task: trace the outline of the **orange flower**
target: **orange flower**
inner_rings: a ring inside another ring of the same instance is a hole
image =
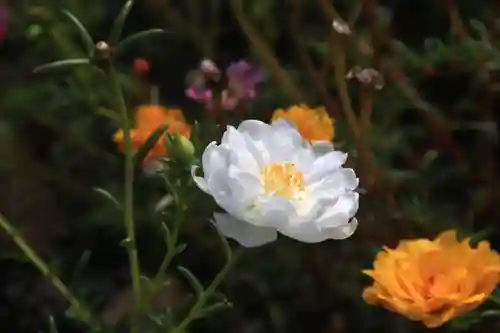
[[[139,149],[147,140],[154,131],[164,124],[168,124],[167,132],[171,134],[179,134],[189,139],[190,137],[191,128],[187,123],[181,110],[177,109],[167,109],[158,105],[144,105],[137,108],[135,116],[135,126],[130,133],[134,149]],[[165,132],[151,150],[146,158],[147,159],[158,157],[163,157],[168,155],[165,144]],[[122,128],[114,134],[113,138],[122,152],[124,148],[124,134]]]
[[[369,305],[380,305],[385,308],[403,315],[414,321],[420,321],[429,328],[438,327],[454,317],[479,306],[492,292],[500,281],[500,255],[490,249],[490,244],[486,241],[480,242],[477,248],[472,248],[469,244],[470,239],[466,239],[461,242],[456,241],[456,231],[451,230],[443,233],[434,240],[421,239],[401,241],[396,249],[385,248],[376,257],[373,270],[362,271],[374,279],[373,285],[364,290],[363,298]]]
[[[334,119],[330,118],[324,107],[320,107],[313,109],[303,104],[293,106],[285,110],[281,109],[275,110],[272,117],[272,121],[283,118],[291,122],[301,134],[303,138],[312,142],[317,141],[332,141],[334,137]]]

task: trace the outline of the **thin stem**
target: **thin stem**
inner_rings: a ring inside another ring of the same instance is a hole
[[[130,134],[132,125],[128,113],[120,83],[116,70],[111,65],[109,73],[112,85],[117,102],[117,106],[123,120],[124,143],[125,163],[125,178],[124,221],[127,238],[127,248],[130,266],[130,272],[132,281],[134,297],[134,305],[139,309],[141,302],[140,268],[136,243],[134,220],[134,201],[133,194],[134,172],[134,159],[133,161],[134,151]]]
[[[17,229],[16,229],[6,220],[4,216],[0,214],[0,226],[11,238],[14,242],[37,269],[41,272],[44,277],[48,279],[66,300],[70,303],[73,314],[80,320],[88,325],[92,325],[92,316],[90,312],[86,310],[69,289],[49,268],[42,258],[40,258],[34,250],[27,243]]]
[[[204,291],[195,304],[190,310],[186,317],[182,320],[183,321],[170,332],[172,333],[184,333],[187,327],[197,316],[203,309],[206,303],[214,293],[222,282],[228,273],[237,261],[241,254],[241,250],[233,253],[231,257],[227,262],[222,269],[216,276],[209,286]]]
[[[256,54],[260,59],[266,68],[283,89],[290,97],[295,102],[303,102],[305,99],[304,95],[294,82],[292,78],[284,68],[279,63],[274,53],[268,44],[259,34],[249,21],[245,15],[242,0],[231,0],[230,3],[233,14],[245,36],[253,47],[257,50]]]

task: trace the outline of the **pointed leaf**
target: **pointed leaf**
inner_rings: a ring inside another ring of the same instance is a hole
[[[58,328],[57,330],[57,326],[53,317],[51,315],[49,318],[49,332],[52,333],[59,333]]]
[[[121,37],[125,23],[127,19],[134,2],[133,0],[128,0],[124,5],[121,10],[112,27],[110,35],[108,41],[111,46],[116,46],[118,43]]]
[[[143,39],[166,33],[163,29],[149,29],[149,30],[138,32],[129,36],[128,36],[118,43],[115,50],[119,54],[129,48],[134,46],[136,42],[138,42]]]
[[[495,228],[491,227],[489,227],[476,233],[471,236],[470,243],[471,246],[475,246],[481,241],[485,239],[493,233],[495,232]]]
[[[123,239],[120,243],[120,245],[124,247],[129,250],[133,248],[134,247],[134,243],[131,238],[127,238]]]
[[[183,243],[181,244],[180,244],[176,247],[175,251],[175,255],[177,255],[183,252],[187,247],[187,245]]]
[[[71,59],[56,61],[43,65],[36,67],[33,71],[34,73],[38,73],[49,70],[62,69],[74,66],[89,65],[90,65],[90,60],[85,58],[78,58],[76,59]]]
[[[156,213],[160,213],[162,212],[174,202],[173,196],[169,194],[163,196],[156,204],[154,209]]]
[[[106,190],[101,188],[94,188],[93,190],[98,193],[103,197],[105,198],[115,205],[119,210],[123,210],[122,206],[118,200],[110,193]]]
[[[97,115],[103,116],[110,119],[115,121],[118,124],[122,123],[121,122],[121,117],[118,113],[113,110],[108,109],[100,107],[95,113]]]
[[[204,291],[204,289],[202,285],[198,279],[186,268],[179,265],[178,269],[181,274],[187,279],[194,292],[196,297],[200,298]]]
[[[149,137],[146,141],[137,151],[134,155],[134,163],[137,165],[141,165],[144,160],[150,151],[154,146],[167,129],[168,125],[166,124],[162,126],[161,126],[154,131]]]
[[[72,275],[71,273],[72,279],[70,280],[74,281],[78,274],[82,272],[84,268],[88,263],[90,259],[92,252],[89,250],[85,250],[79,259],[73,270]]]
[[[171,240],[172,238],[170,230],[165,222],[162,222],[161,224],[163,233],[164,241],[168,248],[172,247],[171,246]]]
[[[500,316],[500,310],[495,310],[491,309],[493,310],[487,310],[481,313],[481,317],[485,317]]]
[[[227,302],[225,303],[217,303],[206,307],[194,315],[198,319],[205,317],[206,317],[214,312],[231,308],[233,306],[232,303]]]
[[[85,47],[87,53],[89,57],[92,57],[95,49],[95,43],[87,30],[83,25],[72,13],[67,10],[63,10],[62,13],[70,19],[75,26],[79,32]]]
[[[211,223],[210,223],[216,231],[221,243],[225,257],[228,263],[231,259],[232,255],[232,251],[228,241],[227,241],[226,237],[222,234],[220,230],[216,224],[213,220],[210,220]]]

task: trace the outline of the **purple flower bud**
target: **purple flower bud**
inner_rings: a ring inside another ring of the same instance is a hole
[[[251,99],[255,98],[256,94],[255,88],[257,84],[263,81],[265,77],[264,72],[260,68],[253,66],[247,62],[243,60],[232,64],[227,68],[226,73],[228,77],[229,85],[229,89],[233,90],[238,98],[245,99]]]

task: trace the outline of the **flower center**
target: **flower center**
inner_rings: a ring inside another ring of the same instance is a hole
[[[293,163],[273,163],[262,168],[261,171],[263,186],[264,191],[268,194],[275,195],[288,199],[292,198],[299,192],[305,190],[305,183],[303,175]]]

